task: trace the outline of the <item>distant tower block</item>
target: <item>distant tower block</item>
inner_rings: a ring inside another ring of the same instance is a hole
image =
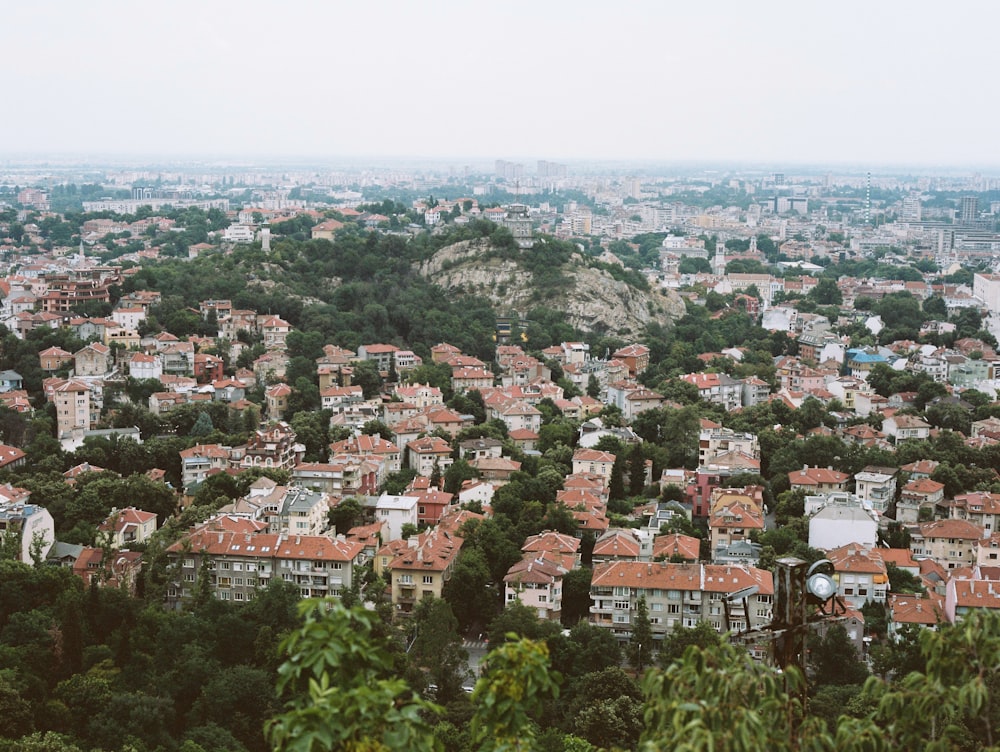
[[[260,236],[262,251],[266,252],[270,250],[270,231],[269,226],[266,224],[262,226],[260,232]]]
[[[964,196],[961,199],[960,211],[961,209],[961,222],[966,223],[975,222],[978,218],[978,197],[974,196]]]
[[[750,244],[748,250],[749,254],[758,254],[757,239],[756,235],[751,235],[750,240]]]

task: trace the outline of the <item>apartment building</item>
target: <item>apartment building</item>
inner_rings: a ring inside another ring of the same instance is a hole
[[[202,588],[217,599],[238,602],[252,601],[259,589],[267,586],[275,577],[298,586],[301,597],[338,597],[351,586],[355,568],[363,564],[363,544],[325,536],[294,536],[275,534],[249,534],[213,529],[208,523],[169,547],[166,553],[179,576],[168,585],[167,598],[168,607],[180,609]]]
[[[740,630],[770,623],[774,590],[771,572],[757,568],[731,565],[615,561],[594,566],[591,588],[591,624],[611,630],[618,639],[626,640],[630,637],[639,599],[644,597],[654,638],[657,642],[678,625],[691,628],[701,621],[706,621],[717,631]],[[728,622],[724,601],[724,596],[750,587],[758,587],[758,592],[748,598],[745,612],[742,600],[730,604]]]

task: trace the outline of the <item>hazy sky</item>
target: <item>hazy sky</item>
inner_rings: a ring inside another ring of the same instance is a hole
[[[424,158],[735,160],[745,161],[992,165],[999,163],[1000,105],[997,84],[1000,1],[932,3],[925,0],[703,2],[635,1],[324,0],[315,2],[247,0],[12,0],[3,11],[4,72],[0,113],[0,154],[41,153],[243,156],[408,156]]]

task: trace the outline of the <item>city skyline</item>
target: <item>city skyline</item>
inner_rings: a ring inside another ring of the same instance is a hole
[[[55,0],[35,6],[20,5],[7,12],[12,33],[6,45],[14,69],[7,89],[12,115],[0,122],[0,158],[49,154],[184,157],[346,158],[380,160],[562,160],[841,165],[990,166],[997,164],[990,125],[999,106],[989,99],[990,39],[1000,8],[981,2],[962,3],[946,17],[928,2],[886,2],[873,7],[854,1],[832,7],[778,2],[761,7],[722,1],[708,9],[635,2],[612,8],[608,4],[551,2],[539,7],[516,1],[488,9],[451,2],[418,5],[391,1],[343,6],[304,2],[281,8],[262,2],[174,3],[155,14],[150,5],[124,5],[105,0],[82,5]]]

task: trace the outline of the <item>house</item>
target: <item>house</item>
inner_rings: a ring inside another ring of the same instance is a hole
[[[648,530],[641,530],[614,528],[609,529],[596,540],[592,552],[592,562],[596,564],[611,561],[623,560],[632,561],[652,561],[652,548],[653,536]]]
[[[0,444],[0,469],[13,469],[24,465],[26,461],[26,455],[24,451],[17,447]]]
[[[659,641],[677,626],[692,627],[705,620],[717,632],[738,631],[770,623],[774,591],[771,573],[757,568],[726,565],[615,561],[594,566],[591,588],[591,624],[609,630],[620,640],[629,640],[639,599],[644,597],[654,640]],[[723,601],[725,595],[756,586],[759,591],[746,599],[748,611],[744,611],[742,600],[730,605],[728,619]]]
[[[931,426],[915,415],[893,415],[882,421],[882,432],[897,443],[908,440],[923,440],[929,438]]]
[[[603,479],[606,486],[609,484],[612,470],[616,459],[614,454],[593,449],[577,449],[574,453],[572,459],[572,470],[573,474],[585,473],[599,476]]]
[[[55,529],[53,517],[47,509],[37,504],[30,503],[30,493],[25,489],[12,486],[8,483],[0,487],[0,536],[14,535],[17,539],[17,544],[13,549],[16,553],[17,560],[30,565],[36,561],[44,562],[49,550],[55,541]]]
[[[211,383],[218,380],[222,379],[224,375],[224,362],[222,358],[215,355],[204,353],[195,353],[192,359],[192,374],[199,384]]]
[[[230,465],[231,448],[216,444],[208,444],[206,445],[198,445],[179,452],[181,462],[182,486],[186,489],[194,484],[203,482],[209,475],[227,470]]]
[[[827,558],[833,563],[838,589],[837,595],[853,608],[860,608],[868,602],[885,603],[889,583],[887,567],[878,548],[851,543],[828,551]]]
[[[74,361],[74,355],[58,347],[53,346],[42,350],[39,354],[40,365],[42,370],[51,373],[69,366]]]
[[[650,360],[650,352],[649,348],[643,345],[634,343],[621,348],[613,353],[612,357],[623,362],[626,366],[628,370],[628,377],[633,380],[640,374],[648,368]]]
[[[801,470],[789,472],[788,476],[791,490],[803,490],[810,494],[828,493],[838,491],[846,491],[850,475],[828,468],[811,467],[804,465]]]
[[[208,577],[207,588],[212,596],[220,600],[242,602],[250,601],[275,578],[294,584],[302,597],[340,597],[344,591],[351,588],[355,569],[362,564],[362,543],[324,536],[300,536],[264,533],[251,534],[212,529],[209,523],[196,529],[167,548],[166,554],[178,576],[167,586],[167,605],[175,609],[182,608],[198,590],[200,577]]]
[[[895,468],[868,466],[854,476],[856,496],[880,514],[885,514],[895,498],[897,486],[896,481],[897,472]]]
[[[756,459],[760,456],[759,440],[755,434],[747,432],[738,432],[702,418],[699,436],[699,466],[705,466],[709,464],[720,455],[731,452],[738,452]]]
[[[286,345],[286,339],[292,328],[290,323],[277,316],[267,316],[258,322],[260,332],[262,336],[264,346],[268,349],[284,349]]]
[[[921,523],[911,531],[910,549],[914,557],[923,557],[930,558],[946,570],[970,566],[976,562],[977,542],[985,537],[982,528],[967,520],[951,519]]]
[[[110,556],[103,548],[83,547],[72,565],[73,574],[81,578],[86,588],[93,584],[102,587],[110,587],[123,590],[133,596],[136,595],[138,581],[142,567],[142,553],[137,551],[123,550],[113,551]]]
[[[403,538],[403,526],[411,526],[415,529],[419,523],[418,512],[418,498],[414,496],[394,495],[383,493],[378,499],[375,506],[375,520],[386,524],[389,542]]]
[[[680,379],[695,386],[698,390],[699,396],[704,401],[720,405],[727,410],[736,410],[742,406],[742,399],[743,383],[723,373],[705,373],[700,372],[681,375]]]
[[[332,455],[344,454],[376,458],[385,465],[382,471],[386,474],[399,472],[401,468],[401,450],[393,442],[383,438],[377,434],[371,435],[361,434],[355,437],[332,443],[329,448]]]
[[[902,636],[904,628],[912,626],[929,629],[935,629],[946,620],[944,608],[944,599],[931,591],[924,597],[911,594],[890,594],[888,600],[889,615],[887,633],[891,639],[898,640]]]
[[[76,377],[105,376],[110,370],[110,348],[100,343],[93,342],[87,345],[74,354],[74,373]]]
[[[542,413],[526,401],[519,400],[496,407],[492,412],[492,417],[503,421],[507,427],[508,431],[527,430],[537,434],[541,427]]]
[[[128,367],[129,377],[136,379],[153,379],[158,380],[163,372],[163,365],[161,359],[155,355],[137,352],[131,355],[127,363]]]
[[[735,501],[713,507],[708,522],[712,549],[725,548],[736,542],[748,540],[752,531],[764,532],[765,526],[764,514],[762,509],[753,505]]]
[[[344,223],[333,219],[329,219],[312,227],[310,235],[312,239],[323,239],[331,241],[333,240],[336,232],[344,227]]]
[[[810,547],[827,550],[850,544],[873,547],[878,541],[879,514],[869,508],[856,496],[845,493],[833,493],[823,495],[806,497],[806,514],[810,515],[808,543]]]
[[[942,504],[944,497],[944,485],[929,478],[920,478],[909,481],[903,488],[896,508],[896,518],[898,522],[910,524],[932,519],[938,505]]]
[[[407,447],[409,454],[409,467],[421,475],[432,477],[436,469],[442,476],[452,464],[451,448],[447,441],[435,436],[427,436],[408,442]]]
[[[966,494],[956,495],[950,507],[950,518],[967,519],[982,528],[986,536],[991,536],[1000,530],[1000,494],[985,492],[975,492]]]
[[[394,367],[394,358],[396,351],[400,349],[393,345],[376,343],[376,344],[363,345],[359,346],[357,353],[358,360],[367,361],[374,361],[379,371],[387,374]]]
[[[953,578],[948,581],[946,588],[944,610],[946,619],[952,624],[960,622],[970,611],[977,609],[987,609],[996,610],[1000,609],[1000,582],[994,580],[978,579]]]
[[[568,570],[559,564],[544,558],[526,558],[511,566],[504,578],[505,605],[516,601],[534,610],[540,620],[557,621],[561,618],[563,579]]]
[[[272,422],[254,432],[245,448],[239,465],[242,470],[258,467],[292,470],[301,460],[305,450],[304,446],[296,442],[296,435],[289,425],[283,422]]]
[[[700,560],[700,539],[679,533],[668,533],[655,536],[653,543],[653,559],[658,560],[694,562]]]
[[[521,466],[520,462],[504,457],[495,458],[491,457],[486,457],[479,459],[474,459],[469,462],[470,466],[477,471],[480,478],[497,486],[504,484],[510,480],[512,474],[520,470]]]
[[[265,391],[266,415],[273,420],[281,420],[288,408],[290,398],[293,392],[292,388],[288,385],[284,383],[279,383],[269,386]]]
[[[143,543],[148,540],[157,529],[157,515],[130,506],[120,510],[114,508],[109,515],[98,527],[98,532],[107,538],[110,547],[118,550],[128,548],[138,543]]]
[[[395,541],[395,546],[387,549],[395,554],[390,557],[384,557],[385,546],[376,555],[376,571],[386,574],[391,584],[391,601],[400,616],[410,616],[418,601],[427,598],[441,598],[444,586],[450,578],[464,539],[446,531],[431,529],[404,541]],[[383,558],[389,558],[387,565],[379,566]]]

